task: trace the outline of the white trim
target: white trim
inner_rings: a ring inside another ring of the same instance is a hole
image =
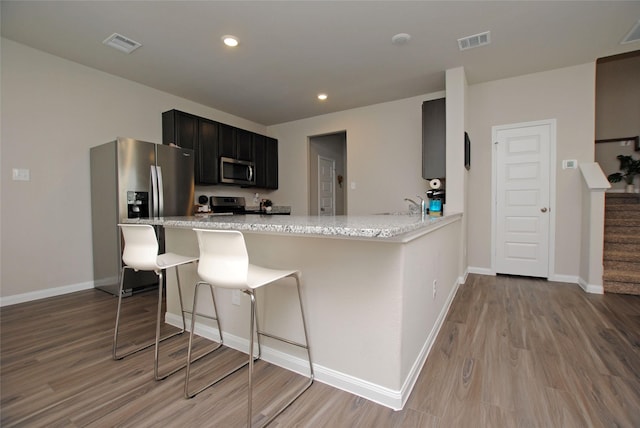
[[[585,292],[593,294],[604,294],[604,290],[603,285],[592,284],[588,284],[586,281],[579,277],[578,284]]]
[[[458,285],[463,284],[465,284],[469,273],[468,266],[467,268],[463,274],[464,275],[459,276],[457,282]]]
[[[93,281],[86,282],[53,288],[46,289],[10,296],[0,297],[0,307],[8,306],[16,304],[38,300],[90,289],[95,287]]]
[[[407,401],[446,317],[459,286],[456,281],[436,321],[400,390],[395,390],[322,366],[317,364],[313,364],[315,379],[320,382],[361,397],[394,410],[401,410]],[[268,362],[300,374],[306,376],[308,375],[307,364],[305,360],[262,344],[262,359]],[[249,340],[224,332],[224,345],[231,348],[248,354],[249,346]],[[195,333],[210,340],[218,341],[220,336],[217,329],[196,322]],[[165,320],[168,324],[181,328],[182,318],[175,314],[165,313]],[[190,330],[190,317],[186,315],[187,321],[187,330]]]
[[[439,314],[435,324],[420,352],[402,387],[401,391],[402,401],[400,407],[386,406],[392,408],[395,410],[402,410],[412,391],[434,343],[441,329],[459,287],[460,283],[456,281],[440,313]]]
[[[496,261],[496,239],[497,221],[496,204],[497,198],[496,191],[497,159],[495,142],[499,131],[518,128],[544,125],[549,126],[550,134],[549,161],[549,194],[550,208],[549,212],[550,218],[549,228],[548,269],[548,278],[554,277],[555,267],[555,255],[556,213],[557,209],[556,198],[556,179],[557,123],[556,119],[548,119],[544,120],[492,126],[492,137],[491,139],[492,151],[491,201],[493,201],[491,207],[491,270],[495,273]]]
[[[580,280],[578,276],[569,275],[555,274],[550,274],[548,278],[549,281],[568,283],[578,284]]]
[[[468,266],[467,271],[468,269],[468,273],[475,274],[490,276],[496,276],[496,272],[492,269],[490,268],[478,267]]]

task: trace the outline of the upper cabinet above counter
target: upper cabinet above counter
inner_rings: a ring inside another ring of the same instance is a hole
[[[436,100],[425,101],[422,105],[422,130],[423,144],[422,175],[424,179],[428,180],[436,178],[441,179],[446,178],[446,98],[434,99]]]
[[[220,184],[220,157],[226,157],[244,161],[253,162],[255,170],[255,188],[278,189],[278,143],[276,139],[255,133],[177,110],[170,110],[162,114],[163,138],[163,144],[169,144],[174,143],[181,147],[194,150],[195,156],[195,184],[200,185]]]

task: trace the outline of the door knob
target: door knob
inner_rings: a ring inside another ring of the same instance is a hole
[[[547,208],[545,207],[541,208],[540,211],[544,213],[547,212]]]

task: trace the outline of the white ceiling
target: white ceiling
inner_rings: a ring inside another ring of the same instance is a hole
[[[640,17],[640,1],[469,1],[39,1],[1,1],[1,36],[61,57],[266,125],[275,124],[337,111],[444,90],[444,70],[464,65],[470,84],[595,61],[597,58],[640,49],[640,42],[619,44]],[[129,56],[104,45],[102,41],[115,31],[144,45]],[[491,30],[491,45],[462,52],[458,50],[457,39]],[[237,35],[241,45],[234,50],[221,45],[220,37],[226,34]],[[412,39],[404,46],[391,45],[391,37],[398,33],[409,33]],[[329,93],[329,100],[321,102],[315,98],[319,92]]]

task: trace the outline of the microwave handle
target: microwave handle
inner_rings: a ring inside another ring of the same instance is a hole
[[[254,171],[253,173],[253,167],[254,166],[250,165],[248,167],[248,177],[247,177],[249,182],[252,182],[253,180]]]

